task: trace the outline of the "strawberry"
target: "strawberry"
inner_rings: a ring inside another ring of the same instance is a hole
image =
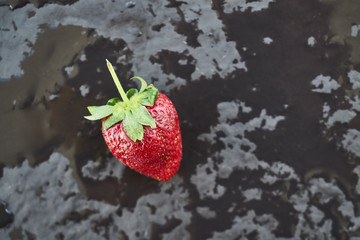
[[[142,85],[139,91],[133,88],[129,90],[125,93],[110,62],[108,60],[107,65],[120,94],[122,101],[118,98],[113,98],[108,101],[106,105],[100,106],[89,106],[88,109],[91,115],[84,118],[91,120],[98,120],[102,119],[102,133],[106,143],[113,155],[123,163],[141,174],[151,177],[160,181],[167,181],[175,175],[179,168],[182,155],[182,147],[181,134],[178,116],[175,108],[170,99],[156,89],[152,84],[148,86],[143,78],[135,76],[131,79],[139,79]]]

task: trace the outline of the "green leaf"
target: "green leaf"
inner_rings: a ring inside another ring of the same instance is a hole
[[[134,88],[129,89],[126,93],[126,95],[129,99],[133,96],[138,93],[138,90]]]
[[[141,104],[145,106],[153,106],[155,102],[158,95],[158,90],[156,89],[146,89],[148,90],[144,91],[142,98],[140,101]]]
[[[112,105],[112,106],[119,102],[121,102],[121,101],[118,97],[114,97],[114,98],[109,99],[107,103],[107,105]]]
[[[153,89],[149,90],[149,100],[152,105],[150,106],[154,105],[155,102],[158,95],[158,90],[156,89]]]
[[[141,99],[140,102],[141,105],[147,106],[151,107],[152,105],[150,101],[147,96],[143,96],[145,97]]]
[[[88,109],[91,114],[90,116],[85,116],[86,119],[91,120],[97,120],[102,119],[112,114],[114,110],[114,106],[108,105],[105,105],[101,106],[89,106]]]
[[[110,63],[110,70],[115,81],[115,83],[119,90],[122,100],[117,97],[108,100],[107,104],[103,106],[92,106],[87,108],[91,114],[90,116],[85,116],[86,119],[93,120],[99,120],[108,117],[103,123],[104,128],[108,129],[114,125],[122,121],[126,133],[134,142],[143,140],[144,130],[144,126],[156,127],[156,123],[146,107],[149,106],[149,107],[153,106],[158,95],[158,90],[152,85],[154,84],[147,85],[146,81],[141,77],[135,76],[130,79],[137,79],[141,81],[141,87],[139,91],[135,88],[129,89],[125,94],[117,78],[113,76],[114,72]]]
[[[141,81],[141,88],[139,92],[143,92],[147,87],[147,83],[146,82],[143,78],[136,76],[135,76],[130,79],[137,79]]]
[[[131,112],[126,112],[123,122],[124,129],[126,133],[129,137],[131,139],[135,142],[137,141],[141,141],[143,137],[144,131],[143,126],[139,123],[137,121],[134,117]]]
[[[132,110],[133,117],[135,118],[137,122],[143,125],[151,126],[153,128],[157,127],[156,126],[155,121],[146,108],[145,106],[139,105],[138,107]]]
[[[119,122],[123,120],[124,119],[119,118],[116,116],[113,115],[111,116],[107,119],[105,120],[103,124],[105,129],[106,129],[106,130],[114,125]]]

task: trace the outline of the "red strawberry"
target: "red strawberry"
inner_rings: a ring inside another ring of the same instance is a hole
[[[92,115],[84,117],[90,120],[97,120],[102,119],[102,131],[105,141],[113,155],[126,165],[138,172],[161,181],[167,181],[176,174],[179,168],[182,155],[182,148],[181,135],[178,117],[176,110],[170,99],[156,89],[153,85],[147,86],[146,82],[140,77],[132,77],[140,80],[142,84],[140,91],[136,89],[130,89],[125,93],[120,84],[111,64],[107,60],[107,65],[123,100],[122,102],[119,98],[111,98],[106,105],[100,106],[91,106],[87,108]]]

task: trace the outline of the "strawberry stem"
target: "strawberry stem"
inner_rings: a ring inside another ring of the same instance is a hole
[[[121,97],[125,103],[129,103],[129,101],[128,97],[127,97],[125,92],[122,87],[118,78],[111,63],[106,59],[107,65],[108,68],[110,72],[114,82],[121,96]]]

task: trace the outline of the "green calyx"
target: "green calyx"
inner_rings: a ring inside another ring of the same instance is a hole
[[[89,106],[88,109],[91,114],[90,116],[85,116],[86,119],[91,120],[99,120],[108,117],[103,124],[105,129],[108,129],[117,123],[123,121],[123,126],[126,133],[134,142],[143,140],[144,130],[143,126],[149,126],[155,129],[156,124],[146,107],[150,107],[153,106],[158,95],[158,90],[152,84],[148,86],[144,79],[135,75],[132,79],[137,79],[141,81],[141,87],[139,91],[133,87],[125,93],[120,83],[110,62],[107,60],[107,65],[115,83],[121,96],[122,100],[117,97],[108,100],[107,104],[102,106]]]

